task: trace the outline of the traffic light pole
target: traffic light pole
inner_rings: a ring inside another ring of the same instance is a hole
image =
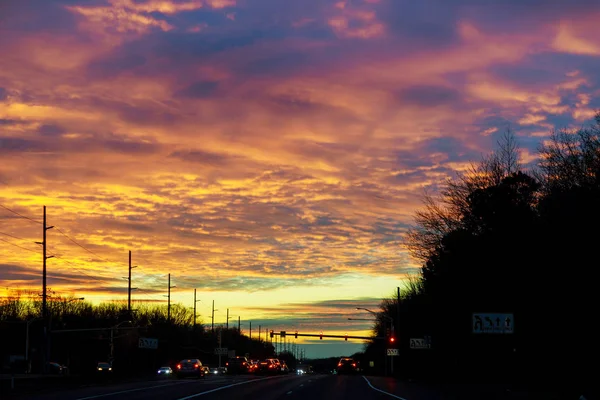
[[[346,338],[350,339],[373,340],[385,340],[385,337],[376,337],[360,336],[338,335],[313,334],[312,334],[293,333],[294,337],[303,337],[336,338],[344,339]],[[276,336],[280,336],[284,337],[288,334],[284,331],[278,332],[270,331],[270,337]]]

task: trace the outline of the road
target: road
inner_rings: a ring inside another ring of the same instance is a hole
[[[461,393],[449,393],[447,389],[435,388],[401,382],[391,378],[337,375],[321,375],[317,374],[303,375],[290,374],[282,376],[210,376],[202,379],[166,380],[162,381],[154,380],[139,382],[97,385],[67,389],[57,390],[51,392],[8,397],[12,399],[77,400],[115,400],[119,399],[134,400],[150,399],[175,400],[201,399],[206,400],[238,400],[255,398],[262,400],[284,399],[289,400],[364,400],[371,399],[428,400],[437,399],[444,400],[473,399],[524,399],[533,397],[500,391],[486,393],[469,388]]]

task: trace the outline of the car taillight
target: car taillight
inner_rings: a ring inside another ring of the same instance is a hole
[[[354,367],[356,367],[356,364],[354,363],[351,365]]]
[[[199,368],[199,365],[198,364],[194,364],[194,368]]]
[[[177,364],[177,369],[181,369],[181,364]]]
[[[342,363],[338,363],[338,367],[341,367],[342,365]]]

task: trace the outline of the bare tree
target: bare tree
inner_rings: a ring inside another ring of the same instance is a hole
[[[600,185],[600,111],[595,116],[595,124],[588,128],[582,128],[576,131],[562,130],[553,132],[549,142],[540,146],[539,152],[541,156],[539,167],[541,171],[539,175],[547,193],[555,190],[564,191],[578,187],[594,187]]]
[[[469,196],[478,189],[483,189],[500,184],[504,178],[519,171],[521,167],[517,142],[513,132],[508,130],[497,143],[497,150],[489,156],[485,157],[477,164],[472,163],[467,172],[457,174],[455,178],[446,180],[445,186],[437,197],[425,192],[423,198],[424,207],[415,213],[415,223],[409,230],[405,238],[405,245],[413,257],[422,262],[428,260],[440,246],[444,237],[449,233],[462,227],[464,218],[469,213],[470,207]]]

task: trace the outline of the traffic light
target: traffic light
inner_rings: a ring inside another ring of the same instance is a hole
[[[280,333],[280,337],[283,338],[287,337],[286,336],[286,331],[281,331]]]
[[[270,332],[270,338],[273,338],[274,336],[274,332],[272,329]]]
[[[323,338],[323,334],[321,331],[320,336],[320,340],[324,339]]]
[[[395,337],[394,336],[390,336],[389,341],[392,345],[395,341]]]
[[[296,331],[295,334],[295,339],[299,338],[298,337],[298,331]]]
[[[348,335],[346,333],[345,337],[345,341],[349,340],[348,339]]]

